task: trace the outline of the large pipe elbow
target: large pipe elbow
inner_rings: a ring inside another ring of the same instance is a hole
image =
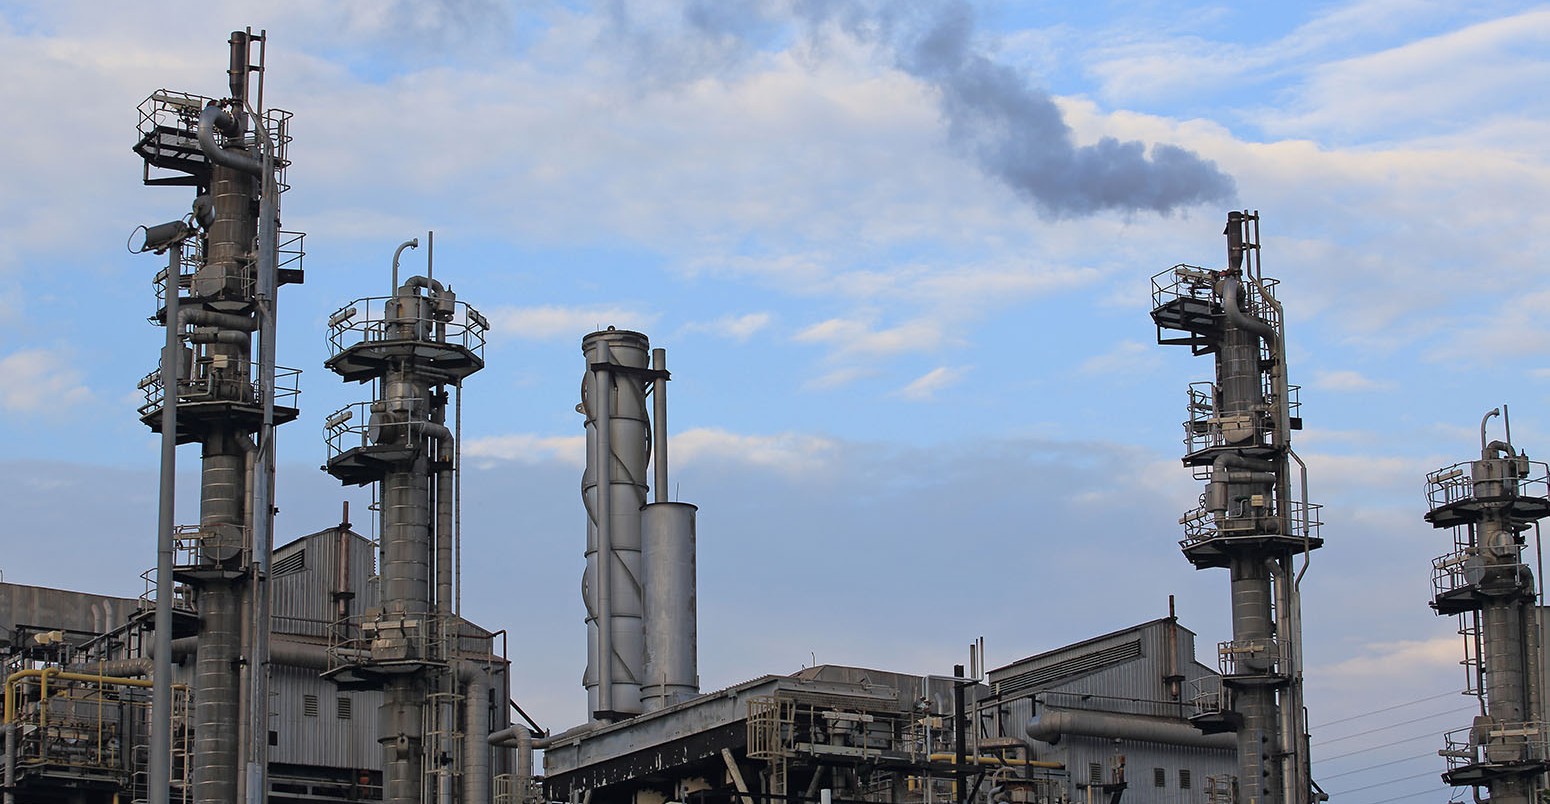
[[[435,294],[439,294],[444,292],[444,286],[437,280],[428,277],[416,275],[409,278],[405,281],[403,287],[408,288],[416,288],[425,289]]]
[[[1263,320],[1249,315],[1242,310],[1240,293],[1241,283],[1237,276],[1229,275],[1222,279],[1221,288],[1224,311],[1229,322],[1237,328],[1249,331],[1271,343],[1278,342],[1278,336],[1274,328]]]
[[[215,141],[215,130],[232,136],[241,131],[234,118],[216,104],[212,103],[203,109],[198,120],[197,137],[201,151],[210,162],[255,176],[261,176],[264,171],[262,161],[237,151],[227,150]]]

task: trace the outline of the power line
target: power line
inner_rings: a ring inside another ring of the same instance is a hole
[[[1335,774],[1322,776],[1320,778],[1321,782],[1379,768],[1413,761],[1424,758],[1438,758],[1434,752],[1428,752],[1428,753],[1371,765]]]
[[[1328,762],[1373,751],[1384,748],[1425,739],[1435,739],[1442,736],[1447,732],[1436,732],[1410,737],[1349,752],[1331,757],[1319,758],[1319,762]]]
[[[1396,782],[1436,775],[1440,777],[1440,773],[1431,771],[1430,771],[1387,780],[1348,790],[1331,793],[1331,797],[1353,793],[1380,787],[1384,787]]]
[[[1470,706],[1445,712],[1434,713],[1429,715],[1398,722],[1383,726],[1327,740],[1321,740],[1317,743],[1322,746],[1374,733],[1420,722],[1443,716],[1456,714],[1476,710],[1475,706]]]
[[[1389,804],[1393,802],[1414,798],[1420,796],[1434,794],[1446,791],[1434,789],[1430,789],[1369,802],[1366,804]]]
[[[1402,708],[1450,696],[1463,694],[1457,691],[1450,691],[1443,693],[1392,705],[1311,726],[1309,730],[1314,730]]]

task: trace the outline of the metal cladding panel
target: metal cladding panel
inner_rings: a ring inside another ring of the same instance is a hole
[[[17,625],[34,626],[50,629],[64,629],[101,634],[123,624],[138,607],[137,600],[11,583],[0,583],[0,638],[8,638]]]
[[[379,691],[343,691],[331,682],[318,677],[317,671],[276,665],[272,672],[271,688],[274,718],[275,744],[270,747],[270,761],[280,763],[335,768],[381,770],[382,750],[376,739],[378,710],[383,697]]]
[[[1056,759],[1065,762],[1070,776],[1068,794],[1073,801],[1086,801],[1086,790],[1081,786],[1088,782],[1093,763],[1106,773],[1116,755],[1124,755],[1127,785],[1123,798],[1125,804],[1198,804],[1205,800],[1206,778],[1213,775],[1231,775],[1237,772],[1236,753],[1231,750],[1176,746],[1147,742],[1086,737],[1067,737],[1060,742]],[[1163,770],[1161,787],[1155,784],[1158,768]]]
[[[271,563],[271,616],[275,632],[322,638],[328,636],[328,626],[337,619],[335,598],[339,528],[332,528],[302,537],[276,550]],[[351,531],[347,536],[349,547],[349,589],[355,595],[348,603],[351,612],[357,614],[376,604],[376,584],[371,582],[375,562],[373,544]]]

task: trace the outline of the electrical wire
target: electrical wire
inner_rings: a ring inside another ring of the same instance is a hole
[[[1392,705],[1311,726],[1309,730],[1320,729],[1330,726],[1418,704],[1450,696],[1463,694],[1457,691],[1451,691]]]
[[[1396,782],[1425,777],[1435,775],[1440,777],[1440,773],[1433,771],[1425,772],[1383,781],[1348,790],[1335,792],[1330,793],[1331,797],[1339,796],[1362,791],[1386,786]]]
[[[1425,739],[1436,739],[1443,736],[1447,732],[1436,732],[1410,737],[1349,752],[1331,757],[1319,758],[1320,763],[1324,763],[1377,750],[1384,748]]]
[[[1386,804],[1425,795],[1432,795],[1443,791],[1435,789],[1429,789],[1416,792],[1365,803],[1368,804]]]
[[[1453,715],[1475,710],[1475,706],[1470,706],[1459,709],[1436,713],[1367,730],[1331,739],[1317,741],[1318,745],[1322,746],[1402,726],[1421,722],[1442,716]]]
[[[1325,781],[1383,767],[1414,761],[1418,759],[1429,758],[1436,759],[1437,755],[1433,751],[1428,753],[1371,765],[1331,775],[1320,775],[1320,781]]]

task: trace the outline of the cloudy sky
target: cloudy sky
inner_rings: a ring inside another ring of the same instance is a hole
[[[0,190],[0,476],[10,488],[5,580],[135,595],[154,556],[156,440],[136,419],[137,380],[155,367],[161,331],[147,324],[158,258],[126,253],[131,229],[186,212],[187,190],[141,186],[136,106],[156,88],[222,95],[229,30],[269,30],[267,102],[295,113],[284,226],[306,232],[306,283],[283,291],[280,363],[305,369],[301,419],[281,430],[281,539],[336,523],[341,501],[367,502],[320,472],[323,418],[365,394],[324,371],[326,317],[352,299],[384,293],[394,246],[435,230],[435,273],[494,322],[485,370],[466,384],[463,608],[477,622],[510,630],[523,705],[556,730],[583,719],[582,666],[579,338],[602,325],[636,328],[670,351],[674,497],[700,505],[702,675],[706,689],[822,661],[942,673],[982,634],[992,665],[1163,615],[1172,593],[1206,660],[1227,631],[1225,572],[1193,572],[1177,550],[1178,520],[1199,491],[1179,464],[1186,383],[1209,377],[1209,361],[1154,344],[1149,277],[1177,263],[1221,266],[1226,210],[1261,210],[1265,272],[1282,280],[1291,363],[1307,426],[1298,440],[1326,526],[1304,586],[1309,695],[1319,779],[1344,802],[1441,801],[1440,732],[1469,724],[1455,624],[1428,611],[1430,559],[1452,547],[1423,523],[1425,471],[1474,456],[1482,412],[1509,403],[1515,441],[1533,454],[1550,450],[1546,252],[1550,250],[1549,6],[1397,0],[1281,4],[834,0],[307,2],[131,4],[0,1],[0,102],[7,108]]]

